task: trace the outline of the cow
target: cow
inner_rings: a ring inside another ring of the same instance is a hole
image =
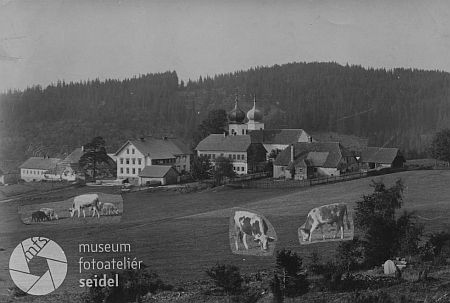
[[[44,212],[47,216],[48,218],[49,216],[50,220],[56,219],[57,220],[59,219],[57,213],[53,210],[55,209],[49,208],[41,208],[40,211]]]
[[[83,213],[84,219],[85,217],[85,208],[89,208],[87,209],[93,208],[92,217],[96,216],[95,215],[96,212],[98,216],[98,218],[100,217],[99,206],[99,198],[98,194],[84,194],[82,195],[76,196],[73,201],[72,207],[68,209],[72,218],[77,210],[78,214],[78,217],[80,217],[80,213],[82,209]]]
[[[303,241],[307,241],[311,242],[312,234],[315,229],[320,228],[322,235],[323,240],[325,240],[325,236],[323,232],[323,225],[326,224],[332,225],[332,224],[336,223],[336,233],[334,237],[336,239],[340,230],[341,234],[341,239],[345,238],[344,237],[344,216],[346,217],[346,221],[347,227],[350,231],[351,226],[348,217],[347,205],[343,204],[336,203],[336,204],[325,205],[317,208],[312,209],[308,214],[306,222],[299,229],[301,233]]]
[[[49,221],[49,217],[42,211],[35,211],[37,212],[33,212],[31,218],[31,222],[36,222]]]
[[[234,225],[237,236],[235,240],[236,251],[240,250],[239,249],[238,244],[238,238],[243,243],[246,250],[249,250],[248,245],[246,240],[246,236],[252,236],[255,242],[259,243],[261,250],[268,250],[268,242],[272,242],[276,239],[267,235],[268,229],[267,223],[265,221],[261,216],[247,211],[236,211],[234,217]]]
[[[100,209],[102,213],[103,214],[107,214],[111,215],[112,214],[116,214],[116,216],[119,212],[116,206],[112,203],[105,202],[105,203],[100,202]]]

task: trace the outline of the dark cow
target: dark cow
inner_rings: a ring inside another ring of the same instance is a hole
[[[32,213],[31,220],[33,222],[37,222],[48,221],[51,219],[44,213],[46,212],[41,211],[37,211]]]
[[[248,250],[248,245],[246,240],[246,236],[248,235],[253,237],[254,241],[260,244],[261,250],[268,250],[268,242],[271,242],[275,240],[274,238],[267,235],[268,228],[267,224],[259,215],[246,211],[236,211],[234,217],[235,230],[237,234],[235,241],[236,250],[239,250],[238,245],[238,238],[243,243],[246,250]]]
[[[300,227],[300,233],[301,231],[303,241],[307,241],[311,242],[312,234],[315,229],[320,228],[322,235],[323,240],[325,240],[325,237],[323,233],[323,225],[328,224],[332,225],[332,224],[336,223],[336,233],[334,238],[336,238],[340,230],[342,240],[344,237],[344,215],[346,218],[347,228],[350,229],[351,228],[350,223],[348,216],[347,206],[344,204],[340,204],[336,203],[336,204],[325,205],[317,208],[312,209],[308,214],[306,222]]]

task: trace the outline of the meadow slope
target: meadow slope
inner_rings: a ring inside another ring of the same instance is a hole
[[[447,229],[450,224],[450,171],[413,171],[295,190],[228,189],[187,194],[172,192],[149,193],[141,192],[123,195],[124,212],[120,223],[97,225],[90,221],[84,225],[56,225],[29,226],[22,224],[17,213],[18,202],[0,204],[0,248],[4,249],[0,254],[0,295],[6,295],[6,287],[12,285],[8,272],[8,258],[13,249],[21,240],[31,236],[45,236],[54,240],[65,250],[69,264],[69,269],[67,279],[56,293],[79,291],[77,280],[81,277],[88,277],[89,273],[78,274],[78,259],[82,256],[88,259],[89,255],[78,253],[78,243],[131,243],[132,251],[128,255],[142,260],[166,281],[175,284],[189,280],[196,280],[205,278],[204,270],[219,262],[232,263],[240,267],[243,272],[253,272],[259,269],[270,269],[274,263],[274,257],[262,257],[235,255],[231,253],[228,234],[229,230],[229,217],[235,207],[258,211],[265,215],[274,227],[278,238],[277,249],[284,248],[292,249],[305,258],[314,250],[325,257],[333,254],[338,243],[332,242],[307,245],[300,245],[297,236],[297,229],[304,221],[309,210],[314,207],[335,202],[346,202],[351,208],[362,196],[373,191],[370,185],[372,179],[382,180],[390,186],[397,178],[402,178],[406,184],[404,209],[417,211],[425,225],[425,232]],[[57,201],[68,196],[89,191],[86,187],[63,194],[58,193],[58,197],[48,196],[47,201]],[[108,259],[118,255],[92,255],[92,257]],[[27,204],[35,202],[26,200]],[[35,203],[45,202],[41,200]]]

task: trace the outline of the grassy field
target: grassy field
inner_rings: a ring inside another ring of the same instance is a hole
[[[133,250],[125,255],[142,260],[167,282],[175,284],[179,282],[206,278],[204,271],[218,262],[232,263],[240,267],[243,272],[253,272],[259,269],[271,269],[274,263],[274,256],[246,256],[233,254],[230,245],[229,229],[230,215],[236,207],[257,211],[264,215],[275,228],[277,239],[276,249],[287,248],[295,251],[306,258],[314,251],[325,257],[334,253],[339,242],[316,243],[308,245],[300,245],[297,233],[298,227],[303,224],[310,209],[321,205],[345,201],[351,210],[357,200],[373,191],[370,185],[372,177],[346,182],[293,190],[226,189],[199,193],[183,194],[172,192],[140,192],[123,195],[124,209],[121,222],[116,224],[93,224],[87,221],[85,225],[61,225],[56,228],[52,225],[24,225],[17,214],[17,206],[61,201],[81,193],[89,192],[90,188],[79,188],[53,194],[41,199],[0,204],[0,263],[2,267],[0,274],[0,295],[5,295],[7,287],[12,285],[7,269],[9,256],[16,245],[22,240],[31,236],[42,236],[47,237],[59,243],[66,253],[69,265],[67,279],[56,293],[60,294],[81,290],[78,286],[78,279],[88,277],[91,273],[78,274],[78,261],[80,256],[109,259],[118,255],[94,255],[80,254],[77,247],[81,243],[130,243]],[[405,181],[405,209],[415,210],[425,225],[425,233],[447,229],[450,225],[450,171],[412,171],[376,177],[391,185],[398,177]],[[108,188],[100,189],[95,187],[95,191],[113,194],[115,189]]]

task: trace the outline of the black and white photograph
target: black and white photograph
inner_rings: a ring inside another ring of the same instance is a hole
[[[423,1],[233,0],[147,0],[0,0],[0,302],[35,303],[280,303],[284,302],[345,303],[434,303],[450,301],[450,2],[438,0]]]

